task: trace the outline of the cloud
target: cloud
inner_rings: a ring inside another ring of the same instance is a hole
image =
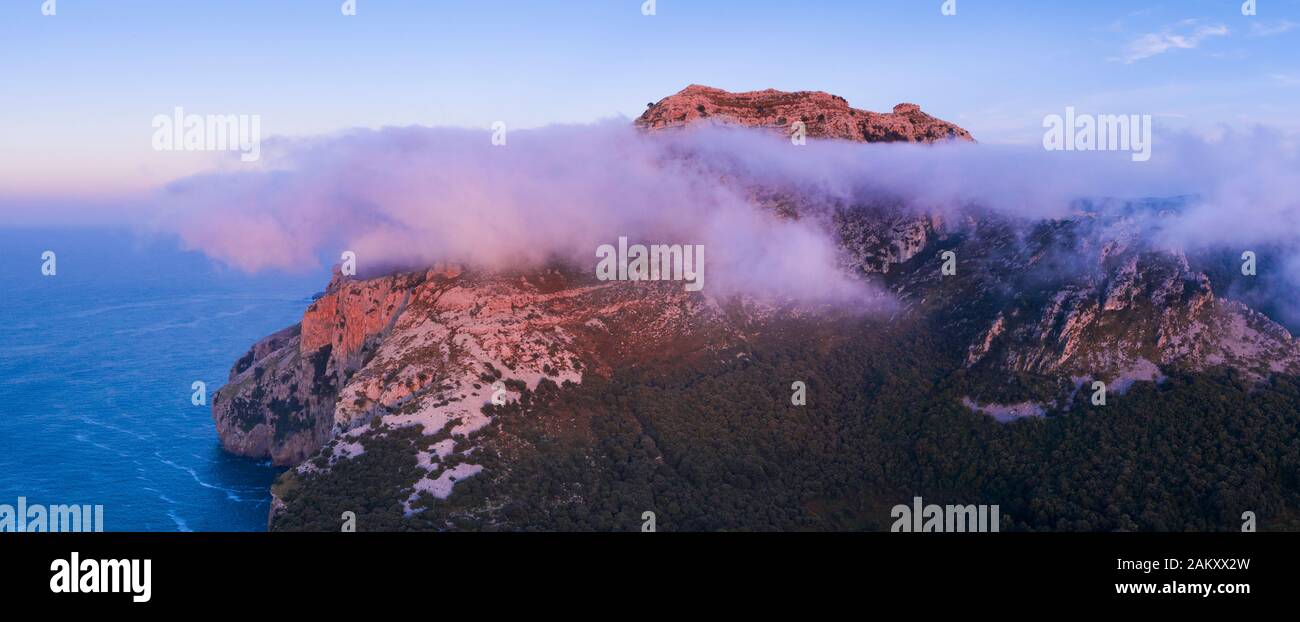
[[[1127,64],[1162,54],[1175,49],[1194,49],[1207,39],[1229,35],[1229,29],[1224,24],[1207,24],[1200,20],[1193,19],[1183,21],[1166,27],[1159,32],[1146,34],[1130,42],[1124,55],[1119,60]]]
[[[1251,24],[1250,36],[1257,37],[1264,37],[1281,35],[1300,27],[1300,23],[1289,21],[1291,20],[1281,20],[1273,22],[1255,22]]]
[[[343,249],[356,252],[363,271],[421,267],[443,261],[508,269],[558,260],[593,269],[596,248],[626,235],[631,243],[705,244],[707,293],[740,293],[832,301],[871,299],[879,295],[843,271],[837,236],[828,225],[831,210],[887,200],[956,222],[973,206],[1021,219],[1070,217],[1080,199],[1102,197],[1135,198],[1194,195],[1200,199],[1166,229],[1163,242],[1189,250],[1273,243],[1300,249],[1300,158],[1295,137],[1262,129],[1246,133],[1228,130],[1213,138],[1156,132],[1152,160],[1137,164],[1124,152],[1048,152],[1039,147],[955,143],[942,145],[880,144],[816,141],[800,147],[767,132],[719,127],[645,135],[623,120],[584,126],[562,126],[510,132],[507,147],[492,147],[487,131],[412,127],[354,131],[338,136],[264,144],[264,170],[200,175],[171,184],[154,199],[153,225],[220,261],[246,270],[307,268],[336,260]],[[754,192],[773,190],[801,204],[799,220],[784,219],[754,205]]]
[[[342,250],[355,251],[362,273],[453,262],[492,268],[536,267],[556,260],[593,269],[598,247],[626,236],[631,244],[704,244],[706,256],[705,292],[759,294],[828,302],[873,299],[877,293],[839,269],[839,247],[818,222],[790,220],[752,206],[745,185],[719,183],[718,171],[683,152],[692,143],[683,136],[646,136],[623,120],[583,126],[561,126],[509,132],[506,146],[492,146],[489,132],[462,129],[396,128],[354,131],[334,137],[267,142],[263,150],[263,170],[202,175],[171,183],[154,198],[154,228],[179,235],[185,245],[243,270],[306,268],[337,259]],[[758,148],[773,149],[769,136]]]

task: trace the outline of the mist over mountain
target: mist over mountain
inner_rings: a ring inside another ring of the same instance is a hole
[[[974,143],[967,132],[905,103],[884,114],[858,110],[825,92],[729,92],[694,86],[650,106],[635,124],[615,122],[514,132],[498,147],[485,132],[415,128],[364,131],[264,148],[268,170],[182,179],[157,197],[158,222],[214,258],[245,269],[292,268],[345,249],[357,253],[359,275],[336,274],[299,323],[262,339],[237,361],[211,406],[223,448],[292,467],[275,485],[271,528],[310,529],[342,507],[364,507],[386,528],[522,527],[565,517],[558,527],[609,529],[633,519],[627,498],[680,497],[696,510],[674,509],[687,528],[760,528],[733,507],[760,507],[767,527],[834,526],[804,504],[848,504],[856,495],[911,490],[897,479],[860,474],[886,458],[909,470],[916,458],[886,456],[885,437],[939,412],[962,424],[1092,418],[1084,389],[1098,382],[1120,396],[1158,391],[1262,391],[1260,400],[1290,400],[1290,379],[1300,374],[1300,344],[1280,322],[1295,284],[1280,271],[1296,231],[1276,225],[1295,211],[1294,146],[1267,133],[1157,142],[1150,162],[1135,163],[1123,153],[1063,153]],[[625,236],[637,242],[705,245],[704,292],[685,291],[678,283],[598,279],[595,249]],[[741,411],[698,392],[721,376],[743,386]],[[816,386],[819,400],[803,417],[786,392],[795,378]],[[1131,508],[1103,515],[1116,528],[1159,522]],[[1243,251],[1256,252],[1267,280],[1241,273]],[[1248,166],[1239,159],[1248,148],[1267,154],[1278,166]],[[1013,503],[1031,529],[1054,515]],[[840,473],[804,490],[803,470]],[[1021,491],[1039,476],[1017,472],[1004,475]],[[1042,428],[1009,426],[1009,436]],[[1180,517],[1211,526],[1212,516]],[[741,413],[763,421],[754,430]],[[882,427],[864,426],[863,412]]]
[[[1028,220],[1070,218],[1080,202],[1184,196],[1178,215],[1147,231],[1153,242],[1183,252],[1294,248],[1300,235],[1291,224],[1300,214],[1300,165],[1295,142],[1263,129],[1247,134],[1228,132],[1212,140],[1185,134],[1158,134],[1151,162],[1133,163],[1121,152],[1047,152],[1036,146],[983,145],[947,139],[931,143],[824,140],[814,121],[808,145],[795,145],[785,137],[794,118],[748,120],[774,131],[739,128],[720,113],[693,119],[685,131],[647,133],[623,121],[508,132],[506,145],[495,146],[486,131],[414,127],[355,131],[332,137],[275,141],[267,147],[262,171],[214,173],[175,181],[153,198],[152,226],[179,235],[185,244],[229,265],[248,270],[302,268],[352,249],[365,275],[451,262],[497,268],[534,267],[555,260],[592,267],[595,247],[628,235],[633,242],[704,244],[709,251],[710,293],[757,292],[816,299],[870,297],[871,291],[840,273],[833,229],[820,217],[835,206],[889,202],[901,210],[959,220],[973,209]],[[807,207],[799,220],[752,208],[756,194],[792,196]],[[1294,269],[1294,252],[1274,263]]]

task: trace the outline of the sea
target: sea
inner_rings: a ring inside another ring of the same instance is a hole
[[[0,228],[0,503],[16,507],[21,496],[28,505],[103,505],[105,531],[253,531],[266,530],[270,485],[281,470],[263,461],[229,455],[220,448],[211,416],[210,397],[225,383],[230,367],[257,339],[296,322],[329,278],[327,267],[300,273],[246,273],[222,265],[197,252],[184,250],[177,239],[112,228]],[[54,253],[53,275],[42,272],[47,251]],[[197,381],[205,384],[204,404],[194,405]]]

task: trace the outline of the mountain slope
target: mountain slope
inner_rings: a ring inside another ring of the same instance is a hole
[[[982,420],[962,403],[1030,401],[1045,410],[1080,409],[1078,388],[1087,379],[1102,379],[1122,393],[1136,381],[1233,372],[1259,387],[1300,371],[1300,348],[1287,330],[1245,305],[1216,296],[1206,273],[1184,254],[1149,243],[1162,218],[1177,217],[1177,205],[1158,201],[1082,206],[1068,219],[1027,222],[972,208],[955,217],[892,201],[843,204],[771,187],[763,179],[724,179],[746,189],[756,209],[821,223],[839,244],[844,271],[889,290],[899,303],[889,317],[849,310],[685,292],[678,284],[595,280],[590,267],[558,265],[513,273],[450,265],[365,279],[336,276],[300,322],[253,345],[212,402],[223,448],[295,468],[277,482],[271,526],[288,529],[321,528],[338,508],[364,508],[389,528],[614,528],[634,521],[635,509],[681,494],[675,515],[685,529],[747,528],[743,519],[710,520],[710,507],[683,509],[690,495],[664,485],[713,490],[712,502],[744,505],[778,528],[845,527],[813,518],[822,509],[893,494],[906,499],[920,478],[884,472],[873,456],[906,466],[921,458],[894,453],[938,410]],[[904,104],[885,115],[852,109],[840,98],[820,92],[728,92],[694,85],[650,107],[636,124],[649,132],[710,121],[783,131],[800,119],[814,138],[867,142],[972,140],[968,132]],[[760,414],[750,422],[710,397],[674,413],[654,408],[653,401],[697,394],[707,384]],[[548,522],[539,513],[566,511],[596,499],[615,520]],[[816,387],[806,408],[790,408],[790,386],[797,379]],[[956,274],[943,275],[944,252],[954,252]],[[530,487],[542,487],[538,501],[517,498]],[[519,480],[531,468],[554,476]],[[857,506],[854,517],[876,510]]]

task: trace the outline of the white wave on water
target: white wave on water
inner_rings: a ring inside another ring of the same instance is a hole
[[[240,309],[235,311],[231,311],[219,312],[213,315],[212,318],[219,318],[243,315],[251,311],[261,308],[262,305],[258,304],[259,305],[246,305]]]
[[[143,435],[131,429],[125,428],[101,421],[90,415],[84,414],[78,417],[81,422],[117,432],[130,436],[138,440],[145,441],[151,441],[156,437]]]
[[[116,330],[111,334],[114,336],[134,336],[171,330],[197,328],[203,318],[197,318],[188,322],[183,322],[153,325],[140,328]]]
[[[200,324],[213,320],[243,315],[262,307],[263,305],[246,305],[238,310],[218,312],[207,316],[200,316],[186,322],[174,322],[162,324],[156,324],[137,328],[116,330],[111,334],[115,336],[128,336],[148,334],[171,330],[199,328]]]
[[[77,441],[85,443],[105,451],[110,452],[124,458],[129,458],[129,454],[120,450],[95,441],[86,434],[78,431],[74,436]]]
[[[158,301],[143,302],[117,305],[104,306],[82,311],[68,315],[66,318],[71,319],[81,319],[109,312],[132,309],[156,307],[175,302],[162,300]]]
[[[187,473],[192,477],[194,481],[202,487],[223,492],[229,500],[236,502],[241,502],[246,501],[235,490],[203,481],[194,469],[190,467],[178,464],[170,460],[165,458],[159,453],[155,451],[155,455],[162,463]]]
[[[174,510],[169,510],[168,515],[176,525],[179,532],[192,532],[185,520],[178,515]]]
[[[175,505],[177,502],[169,497],[161,491],[155,488],[148,486],[143,486],[142,489],[146,491],[151,492],[157,495],[159,499],[171,505]]]

